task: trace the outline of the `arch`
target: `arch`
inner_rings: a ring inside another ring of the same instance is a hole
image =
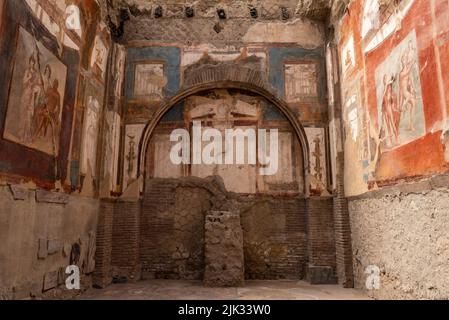
[[[186,98],[204,91],[216,89],[238,89],[245,90],[263,97],[279,109],[291,124],[298,138],[302,148],[302,152],[304,171],[305,194],[307,190],[306,186],[309,172],[309,146],[304,128],[287,104],[278,98],[272,93],[263,87],[252,83],[237,81],[221,80],[204,83],[197,83],[188,88],[183,89],[173,97],[162,105],[154,115],[151,121],[145,127],[139,146],[138,177],[142,175],[145,170],[147,150],[152,136],[155,129],[165,114],[173,107]]]

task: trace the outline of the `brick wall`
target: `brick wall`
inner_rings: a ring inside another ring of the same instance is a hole
[[[95,259],[95,271],[93,275],[93,284],[97,287],[103,288],[110,284],[112,280],[111,275],[111,265],[112,243],[113,226],[114,208],[115,205],[113,200],[101,200],[98,218],[97,233],[97,243]]]
[[[205,188],[195,187],[183,187],[174,185],[171,180],[155,182],[148,182],[142,207],[141,244],[142,278],[195,279],[202,279],[204,268],[204,219],[206,211],[211,207],[209,192]]]
[[[354,285],[353,268],[353,264],[351,232],[350,219],[348,207],[348,201],[344,194],[344,190],[343,179],[338,179],[336,194],[334,198],[334,217],[335,239],[335,244],[337,268],[337,272],[338,282],[347,288],[352,288]]]
[[[98,232],[96,284],[102,286],[114,277],[116,281],[127,281],[139,279],[163,278],[170,279],[202,279],[204,272],[204,221],[206,213],[210,210],[225,210],[230,208],[241,212],[241,221],[244,237],[245,277],[251,279],[302,279],[306,277],[313,283],[334,283],[337,266],[335,247],[335,235],[343,229],[334,229],[333,205],[341,203],[331,198],[312,198],[307,200],[299,197],[258,195],[246,196],[232,195],[205,180],[186,178],[185,180],[175,179],[156,179],[148,181],[143,201],[132,201],[102,202]]]
[[[130,281],[140,279],[140,261],[139,257],[140,223],[140,201],[115,200],[105,199],[101,201],[97,231],[96,269],[94,273],[93,282],[94,286],[104,288],[113,281]]]
[[[139,253],[140,237],[140,214],[141,202],[133,200],[120,200],[116,202],[114,213],[112,248],[112,256],[111,260],[112,270],[112,275],[114,279],[119,281],[125,278],[129,281],[140,279],[140,270],[141,270]]]
[[[255,197],[252,201],[254,202],[248,210],[242,212],[242,224],[244,235],[245,271],[246,277],[252,279],[300,279],[304,277],[307,260],[307,245],[305,200],[286,197]]]
[[[307,222],[308,234],[308,270],[307,278],[310,282],[315,284],[324,283],[336,283],[336,263],[333,208],[333,198],[313,197],[307,200],[308,224]]]

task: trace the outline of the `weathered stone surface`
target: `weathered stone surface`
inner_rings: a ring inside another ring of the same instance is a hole
[[[449,237],[447,231],[449,227],[449,190],[440,189],[421,193],[413,193],[406,195],[387,195],[381,198],[353,200],[349,202],[349,206],[353,245],[355,287],[366,290],[367,268],[372,265],[380,268],[380,289],[368,291],[369,296],[381,299],[446,299],[449,291]]]
[[[83,273],[85,273],[85,269],[87,265],[88,252],[89,248],[89,235],[87,234],[83,235],[82,235],[79,240],[80,250],[80,257],[78,267],[79,265]]]
[[[58,274],[58,285],[66,284],[65,283],[65,281],[67,276],[65,272],[66,268],[65,267],[61,267],[60,269],[59,267]]]
[[[55,254],[60,252],[61,251],[61,247],[62,245],[61,241],[56,239],[51,239],[53,240],[48,240],[47,245],[47,251],[49,255]]]
[[[43,238],[39,239],[38,248],[38,258],[40,259],[44,259],[48,256],[47,243],[47,239],[41,239]]]
[[[205,226],[205,265],[204,284],[208,286],[216,286],[220,287],[227,286],[239,286],[244,284],[244,264],[243,241],[243,233],[240,221],[240,214],[226,211],[210,211],[206,217]]]
[[[58,277],[59,271],[53,271],[45,274],[44,278],[43,287],[43,291],[46,291],[54,288],[57,287],[58,283]]]
[[[332,2],[342,2],[342,0],[335,1],[325,0],[261,0],[249,1],[221,0],[217,6],[217,1],[203,0],[187,2],[172,0],[174,1],[160,0],[151,1],[133,0],[114,0],[110,2],[114,5],[106,11],[106,0],[98,0],[105,14],[113,12],[112,8],[118,11],[113,15],[119,15],[119,11],[124,8],[128,9],[131,16],[135,18],[144,17],[159,20],[161,14],[156,14],[156,9],[161,8],[163,18],[174,19],[192,18],[194,15],[188,15],[187,9],[193,8],[197,20],[218,18],[220,12],[224,11],[225,15],[224,19],[242,19],[277,20],[285,18],[284,11],[289,11],[289,16],[296,17],[305,17],[315,19],[324,19],[329,13]],[[261,13],[254,16],[254,9]],[[114,16],[114,20],[118,19]]]
[[[89,274],[93,272],[95,268],[95,261],[96,241],[96,235],[95,231],[90,231],[89,234],[88,248],[87,257],[85,263],[84,273]]]
[[[70,196],[68,194],[62,193],[52,192],[40,189],[39,188],[36,192],[36,201],[39,202],[48,203],[63,204],[67,204]]]
[[[72,249],[72,245],[68,242],[65,242],[63,246],[63,252],[62,250],[63,256],[64,257],[69,257]]]
[[[16,185],[10,185],[10,189],[13,196],[14,200],[25,200],[27,199],[28,191],[27,189]]]
[[[226,42],[239,42],[246,41],[248,37],[252,40],[264,38],[268,42],[295,42],[308,45],[323,37],[316,34],[313,29],[319,30],[318,25],[322,25],[330,10],[330,0],[285,0],[281,1],[267,0],[248,3],[248,1],[220,1],[219,5],[214,1],[194,1],[195,17],[186,18],[185,3],[169,2],[165,1],[137,2],[139,0],[127,0],[107,10],[103,2],[103,15],[109,14],[110,27],[113,32],[121,27],[117,40],[125,42],[135,40],[177,41]],[[163,17],[154,13],[158,7],[162,7]],[[254,14],[255,8],[258,13],[256,18]],[[287,32],[278,32],[282,29],[290,31]],[[291,28],[292,21],[297,25]],[[219,24],[219,32],[215,29]],[[122,12],[127,12],[124,18]],[[222,13],[221,19],[218,12]],[[220,23],[216,24],[219,18]],[[315,25],[310,29],[311,24]]]
[[[28,191],[28,197],[23,201],[16,201],[11,194],[11,189],[9,185],[0,185],[0,215],[5,223],[0,223],[0,234],[1,242],[5,245],[0,245],[0,256],[6,259],[0,258],[0,288],[11,288],[14,299],[42,298],[42,294],[44,275],[48,272],[57,271],[60,267],[70,265],[69,259],[58,254],[48,256],[48,240],[53,239],[64,240],[70,242],[83,234],[96,229],[99,201],[95,199],[89,199],[84,197],[70,196],[71,199],[67,205],[63,205],[51,203],[36,203],[33,191]],[[46,292],[51,295],[52,289]]]

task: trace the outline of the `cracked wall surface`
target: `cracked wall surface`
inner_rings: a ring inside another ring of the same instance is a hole
[[[219,177],[202,179],[194,177],[177,179],[159,179],[149,180],[142,208],[141,247],[142,278],[202,279],[204,272],[204,230],[205,216],[210,209],[237,212],[241,215],[241,223],[243,230],[243,247],[245,258],[245,278],[256,279],[300,279],[304,277],[307,258],[305,203],[304,199],[271,197],[246,197],[228,193]]]
[[[82,274],[91,275],[95,265],[94,257],[95,253],[95,238],[97,223],[98,200],[80,197],[65,197],[63,201],[55,196],[41,198],[37,192],[15,187],[13,193],[10,186],[0,186],[0,201],[1,205],[0,214],[0,250],[0,299],[20,299],[60,297],[64,296],[69,297],[78,293],[70,292],[59,286],[65,283],[65,269],[69,264],[79,265]],[[90,287],[91,278],[83,276],[82,289],[85,290]]]
[[[380,268],[380,290],[366,290],[369,295],[378,299],[447,299],[449,290],[449,237],[447,231],[449,224],[449,192],[448,188],[443,188],[419,193],[401,194],[392,194],[377,198],[350,201],[349,208],[351,220],[353,247],[355,284],[357,288],[366,289],[367,271],[368,266],[376,266]]]

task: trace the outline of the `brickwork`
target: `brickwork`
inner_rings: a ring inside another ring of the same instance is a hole
[[[344,194],[343,179],[338,179],[337,184],[337,190],[334,199],[334,217],[335,239],[335,244],[337,267],[337,272],[338,282],[347,288],[351,288],[354,286],[353,271],[353,265],[351,233],[350,218],[348,208],[348,201]],[[340,161],[341,166],[342,161]]]
[[[336,282],[335,272],[336,270],[336,264],[335,245],[333,215],[333,198],[322,198],[314,197],[307,200],[308,224],[308,263],[309,261],[307,278],[310,282],[315,284],[322,283],[332,283]]]
[[[140,279],[140,259],[139,255],[140,233],[140,202],[133,200],[128,201],[124,200],[118,200],[116,204],[114,212],[113,235],[112,244],[112,258],[111,262],[112,266],[112,276],[119,281],[125,278],[129,281]]]
[[[307,261],[307,249],[306,218],[305,203],[304,199],[299,199],[284,197],[269,198],[261,197],[253,200],[254,202],[249,210],[242,212],[242,225],[244,233],[245,269],[246,277],[250,279],[302,279],[305,274],[305,268]]]
[[[141,247],[142,274],[143,278],[194,279],[198,280],[202,279],[204,268],[204,218],[205,212],[210,206],[210,195],[208,191],[200,188],[184,187],[176,188],[169,179],[164,183],[149,183],[145,195],[142,208],[142,221],[141,230],[142,234]]]
[[[97,287],[103,288],[110,284],[112,280],[111,275],[111,265],[112,243],[114,208],[115,205],[113,200],[102,200],[100,204],[99,217],[98,215],[97,237],[96,236],[97,244],[95,259],[95,270],[93,276],[93,284]]]
[[[117,281],[132,281],[140,278],[147,279],[157,278],[170,279],[203,279],[205,266],[204,249],[204,237],[205,215],[210,210],[240,211],[243,234],[245,279],[305,279],[309,270],[314,273],[311,283],[335,283],[336,264],[333,219],[333,198],[315,198],[307,200],[300,197],[256,195],[246,197],[227,193],[222,184],[214,180],[190,177],[182,179],[158,179],[148,180],[145,193],[142,202],[116,202],[113,222],[111,218],[111,203],[103,202],[100,223],[99,231],[97,256],[100,260],[96,274],[101,281],[96,281],[97,286],[103,285],[113,277]],[[111,251],[110,266],[106,255]]]

